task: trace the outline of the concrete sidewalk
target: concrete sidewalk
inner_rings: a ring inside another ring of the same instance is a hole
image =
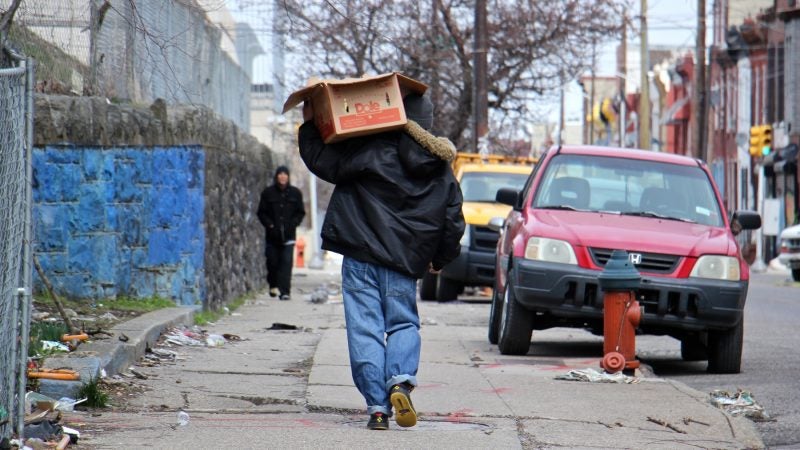
[[[320,286],[339,284],[339,270],[299,270],[295,271],[292,301],[279,301],[264,295],[209,328],[210,333],[236,333],[245,339],[219,348],[197,347],[182,349],[186,357],[172,365],[147,369],[146,390],[120,410],[72,417],[95,431],[86,436],[88,448],[555,448],[764,448],[761,439],[748,419],[730,416],[709,403],[708,395],[676,382],[645,375],[635,384],[594,383],[556,380],[555,376],[576,368],[599,367],[598,338],[578,330],[558,329],[537,332],[531,355],[519,357],[503,356],[486,339],[487,304],[419,302],[423,345],[418,387],[412,396],[421,419],[416,427],[404,429],[392,422],[388,433],[366,431],[365,404],[353,385],[349,368],[341,296],[332,294],[326,304],[309,303],[310,294]],[[174,428],[176,410],[186,409],[193,419],[188,427]],[[272,331],[268,326],[277,322],[298,325],[299,331]],[[165,318],[153,316],[151,326],[163,327]],[[136,357],[135,346],[123,349]],[[98,355],[103,361],[115,359]]]

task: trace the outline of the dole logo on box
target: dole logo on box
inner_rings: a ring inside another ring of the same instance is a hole
[[[355,103],[356,114],[365,114],[379,112],[381,108],[379,103],[375,101],[370,101],[366,104],[362,103]]]

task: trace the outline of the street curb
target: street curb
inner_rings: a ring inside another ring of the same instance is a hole
[[[97,379],[104,369],[107,377],[120,373],[145,354],[147,348],[153,346],[164,330],[177,325],[189,325],[193,323],[194,314],[200,307],[176,307],[162,309],[146,313],[129,321],[121,322],[108,331],[113,334],[110,340],[93,342],[82,345],[79,351],[61,356],[46,358],[43,367],[50,369],[71,369],[80,373],[80,381],[68,381],[41,379],[39,392],[55,399],[63,397],[75,398],[80,386],[92,379]],[[119,341],[123,335],[127,337],[127,342]]]

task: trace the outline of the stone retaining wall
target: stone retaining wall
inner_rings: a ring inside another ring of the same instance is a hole
[[[149,106],[109,104],[103,97],[36,96],[34,160],[34,241],[36,255],[59,294],[82,299],[96,299],[121,296],[138,297],[160,296],[173,299],[179,304],[199,304],[214,309],[235,298],[265,286],[263,229],[255,216],[259,192],[272,176],[272,154],[266,147],[204,107],[168,107],[160,100]],[[37,275],[36,288],[41,291],[43,287]]]

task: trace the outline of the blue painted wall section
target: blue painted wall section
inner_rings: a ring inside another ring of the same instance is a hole
[[[183,305],[202,304],[206,294],[204,267],[205,238],[204,227],[204,184],[205,162],[204,152],[201,146],[99,148],[93,147],[48,146],[34,149],[34,242],[36,254],[45,272],[59,294],[78,299],[114,298],[120,296],[139,298],[158,296],[172,299]],[[41,292],[44,286],[36,273],[35,288]]]

